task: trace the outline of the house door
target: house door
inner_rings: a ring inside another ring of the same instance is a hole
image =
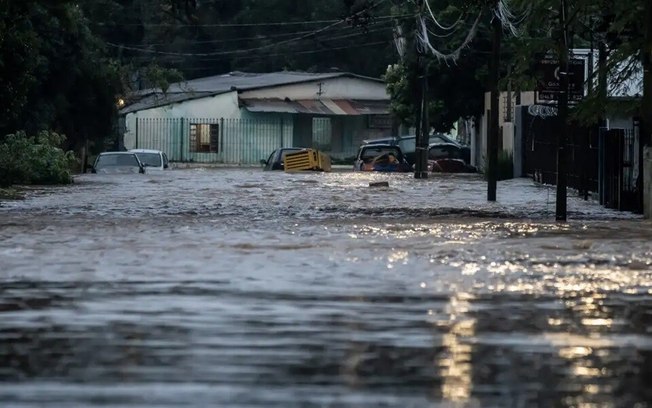
[[[321,151],[328,152],[332,151],[332,127],[330,118],[316,117],[312,119],[312,147],[316,149]]]
[[[293,133],[293,147],[312,147],[312,124],[312,116],[308,115],[300,115],[302,114],[296,116],[294,120]]]

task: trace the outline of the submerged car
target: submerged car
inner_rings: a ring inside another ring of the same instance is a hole
[[[284,165],[285,155],[289,153],[300,152],[298,151],[306,150],[306,148],[298,147],[287,147],[283,148],[279,148],[273,151],[270,155],[267,160],[263,159],[260,161],[263,166],[263,170],[284,170]]]
[[[387,144],[369,144],[360,146],[354,164],[353,171],[370,171],[393,172],[411,172],[411,167],[405,158],[401,150],[398,146]]]
[[[145,168],[134,152],[103,152],[98,155],[91,169],[91,173],[145,173]]]
[[[362,145],[381,144],[396,145],[400,148],[406,160],[411,166],[415,164],[416,156],[416,135],[407,135],[405,136],[396,136],[373,139],[367,139],[362,141]],[[437,144],[452,144],[457,146],[460,148],[461,158],[466,164],[470,164],[470,148],[460,143],[446,134],[438,132],[436,132],[429,135],[428,145]]]
[[[466,163],[464,159],[464,150],[458,145],[450,143],[435,143],[428,146],[428,167],[429,171],[434,172],[461,173],[476,172],[475,168]]]
[[[461,144],[447,135],[442,133],[432,133],[429,137],[428,145],[439,144],[455,145],[459,149],[460,157],[466,164],[470,164],[470,148]],[[416,155],[416,135],[411,135],[409,136],[403,136],[398,138],[396,143],[401,149],[405,155],[407,161],[412,165],[415,163]]]
[[[132,149],[128,151],[135,153],[142,165],[147,168],[148,171],[153,170],[159,170],[161,171],[169,168],[169,164],[167,155],[163,152],[158,150],[148,149]]]

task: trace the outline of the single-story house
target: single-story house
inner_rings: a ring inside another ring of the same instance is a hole
[[[236,164],[255,164],[277,147],[315,147],[337,158],[352,157],[363,139],[387,136],[392,133],[392,122],[389,112],[390,99],[382,80],[345,72],[313,73],[285,72],[255,73],[234,72],[171,84],[167,90],[155,89],[141,90],[130,96],[130,101],[120,109],[124,148],[151,148],[165,151],[172,161],[212,162]]]

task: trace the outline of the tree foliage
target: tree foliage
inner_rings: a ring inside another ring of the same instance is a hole
[[[470,2],[453,5],[443,1],[431,1],[431,6],[437,10],[444,26],[451,26],[457,21],[465,21],[454,30],[433,35],[431,39],[432,45],[445,54],[453,51],[467,36],[475,17],[481,15],[475,36],[472,42],[461,50],[459,58],[452,60],[438,59],[426,50],[419,50],[413,45],[407,51],[404,60],[388,69],[385,77],[392,100],[392,111],[405,124],[413,125],[418,104],[418,88],[422,86],[420,77],[423,66],[427,66],[428,98],[428,116],[431,127],[438,131],[449,131],[460,117],[473,117],[482,113],[487,73],[488,58],[491,45],[489,41],[488,26],[490,16],[487,12],[483,14],[484,3]],[[404,21],[400,26],[409,44],[415,44],[414,33],[415,27],[412,21]],[[417,13],[412,4],[402,4],[397,13]]]
[[[42,131],[31,137],[22,131],[14,134],[8,134],[0,145],[0,187],[16,184],[67,184],[71,182],[71,170],[76,161],[71,151],[66,152],[60,148],[64,143],[65,137],[54,132]]]
[[[19,1],[3,0],[0,4],[1,15],[0,21],[0,82],[9,85],[0,91],[0,107],[3,113],[0,123],[0,136],[23,128],[30,136],[48,128],[69,136],[67,146],[80,146],[85,139],[98,140],[110,133],[114,117],[116,94],[120,92],[120,66],[105,56],[103,43],[94,36],[82,11],[74,1],[28,0]]]
[[[86,7],[93,28],[111,47],[113,56],[133,68],[132,86],[139,88],[150,86],[145,74],[150,64],[177,70],[187,79],[234,71],[265,72],[283,70],[321,71],[339,69],[379,77],[387,65],[396,59],[391,42],[391,19],[365,18],[364,4],[358,0],[346,5],[340,0],[217,0],[213,1],[159,0],[105,0]],[[373,6],[374,17],[387,15],[390,8],[388,4]],[[364,29],[357,24],[366,21]]]
[[[429,115],[432,128],[446,131],[457,118],[481,114],[484,103],[484,92],[488,89],[487,76],[488,59],[491,50],[489,25],[495,1],[475,0],[456,2],[429,0],[429,5],[444,26],[454,25],[455,17],[463,13],[473,13],[483,8],[487,11],[480,23],[474,40],[461,52],[460,57],[453,63],[432,57],[429,53],[425,56],[429,69],[428,79],[429,91]],[[607,46],[608,58],[604,74],[608,79],[610,89],[621,86],[641,74],[640,61],[644,37],[643,11],[645,0],[634,0],[630,2],[619,2],[612,0],[568,0],[565,17],[569,49],[578,48],[597,49],[601,42]],[[560,31],[560,0],[544,0],[533,2],[526,0],[512,0],[507,2],[512,12],[512,21],[516,27],[516,34],[504,29],[500,68],[501,88],[506,90],[508,82],[514,91],[533,91],[540,73],[536,69],[536,62],[545,54],[558,54]],[[392,97],[392,109],[402,121],[413,124],[417,93],[414,89],[417,72],[414,49],[410,49],[407,58],[387,73],[388,88]],[[613,113],[617,110],[630,114],[638,109],[641,98],[617,102],[607,99],[607,92],[598,92],[598,71],[594,70],[586,82],[590,90],[588,97],[574,109],[573,117],[584,122],[594,122],[608,111]],[[459,44],[470,28],[467,23],[466,30],[431,32],[431,40],[436,48],[443,51],[450,50],[449,44]],[[400,3],[400,9],[414,11],[415,3]],[[404,24],[401,31],[409,33],[415,28]]]
[[[635,77],[642,77],[641,67],[639,63],[644,45],[644,28],[643,13],[645,0],[633,0],[629,2],[620,2],[612,0],[577,0],[566,2],[565,16],[567,35],[567,44],[569,49],[582,48],[597,51],[601,43],[605,46],[607,63],[604,67],[603,75],[608,79],[608,86],[610,90],[618,89],[622,90]],[[514,65],[513,78],[523,84],[532,85],[537,72],[533,68],[533,63],[542,55],[546,53],[558,54],[558,44],[561,33],[560,2],[556,0],[544,0],[534,3],[524,0],[513,0],[514,6],[530,12],[521,25],[521,36],[508,39],[512,52],[510,63]],[[610,100],[608,90],[600,90],[598,78],[600,73],[597,67],[588,67],[589,75],[586,79],[586,85],[589,91],[587,97],[574,109],[573,117],[583,122],[594,123],[607,112],[633,114],[641,104],[639,98],[620,101]]]
[[[427,53],[419,57],[412,45],[400,59],[393,41],[393,33],[400,30],[408,44],[414,44],[415,14],[428,12],[418,2],[367,0],[102,0],[81,2],[70,0],[0,0],[0,130],[0,136],[23,128],[32,135],[45,128],[68,135],[67,146],[81,146],[87,140],[100,141],[113,134],[117,100],[131,90],[153,87],[165,89],[170,82],[234,71],[264,72],[281,70],[324,71],[336,69],[372,76],[386,75],[394,112],[406,123],[414,122],[415,100],[420,84],[417,59],[422,58],[428,68],[429,116],[432,126],[438,130],[448,130],[459,117],[476,116],[482,112],[491,44],[489,26],[493,0],[429,0],[432,11],[445,27],[463,21],[455,31],[432,28],[432,46],[443,52],[450,52],[462,43],[479,11],[484,10],[473,40],[464,47],[455,61],[438,59]],[[609,70],[614,80],[630,78],[641,56],[644,0],[621,2],[613,0],[579,0],[568,3],[569,47],[590,47],[605,42],[609,51]],[[557,49],[559,9],[557,0],[508,0],[517,19],[520,36],[504,36],[501,70],[503,89],[508,81],[515,90],[532,90],[536,73],[533,68],[537,55]],[[575,113],[593,118],[607,105],[602,94],[595,92]]]

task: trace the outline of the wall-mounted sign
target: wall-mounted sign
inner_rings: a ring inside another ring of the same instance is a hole
[[[537,65],[538,82],[537,80],[537,99],[540,101],[557,101],[561,91],[560,82],[560,70],[558,58],[542,58]],[[582,100],[584,96],[585,66],[585,59],[571,58],[568,65],[568,82],[569,86],[568,93],[568,99],[569,103],[578,102]]]

